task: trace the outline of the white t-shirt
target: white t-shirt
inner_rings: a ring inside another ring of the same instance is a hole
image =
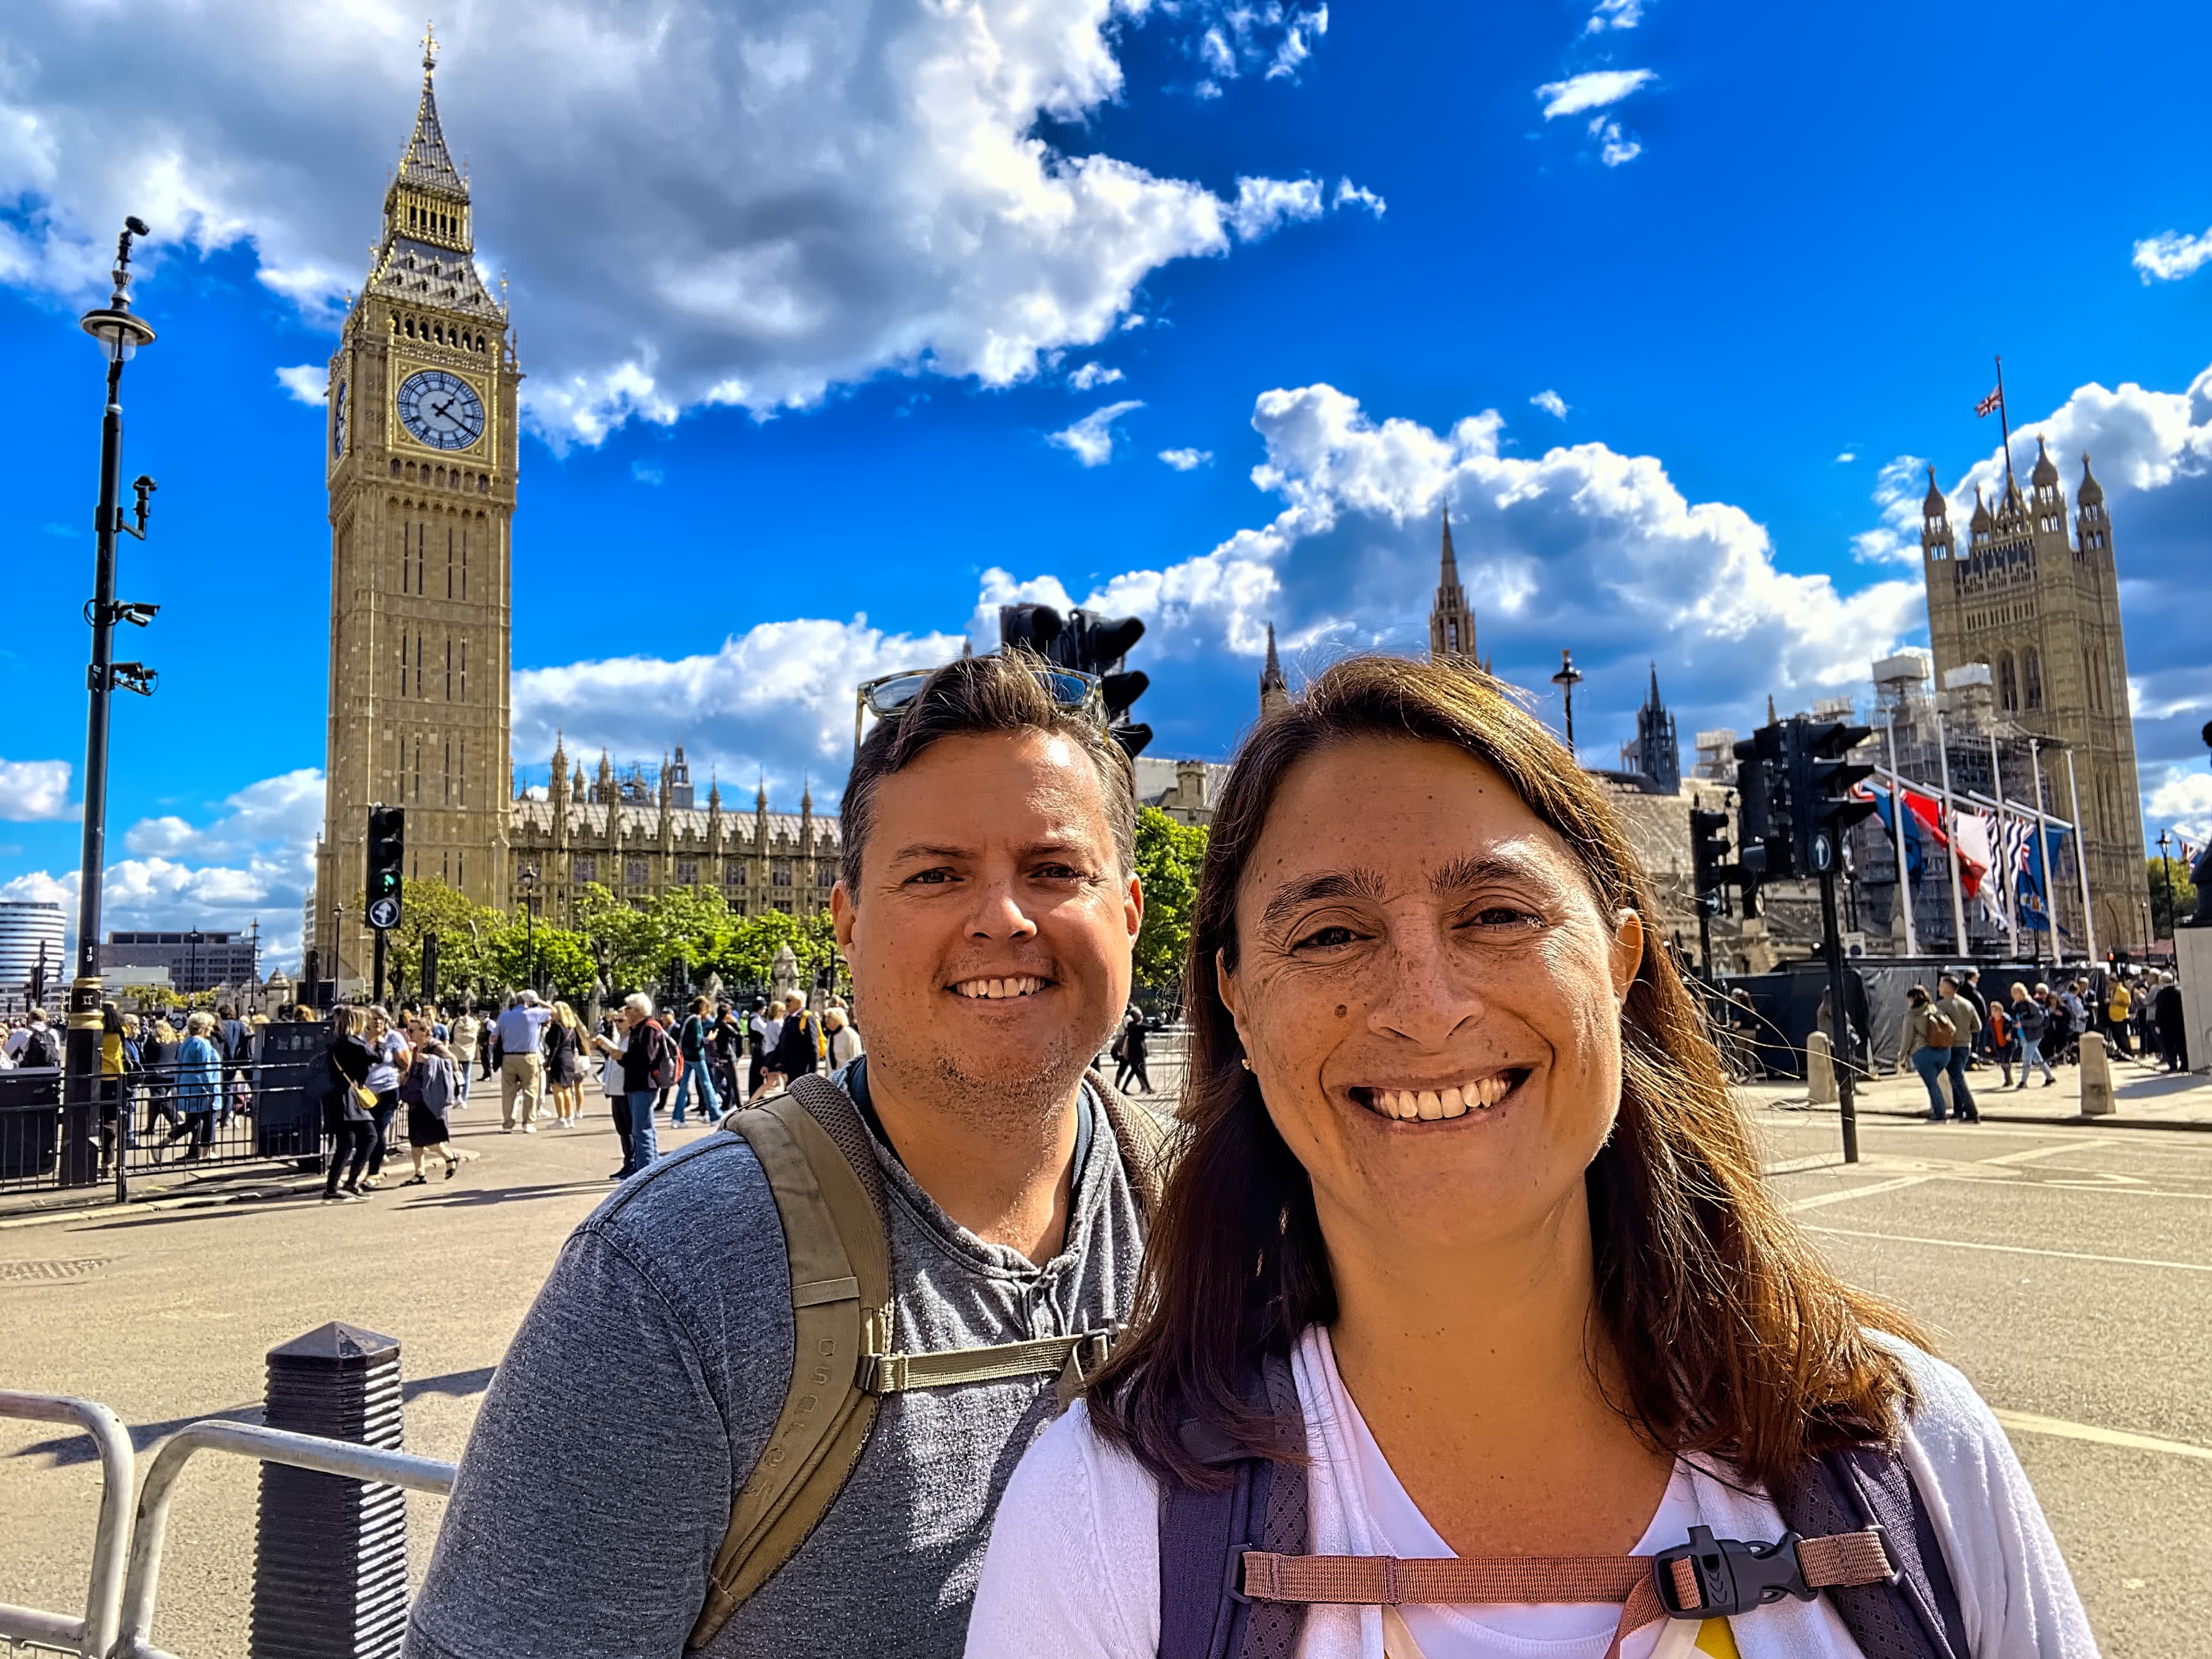
[[[1153,1659],[1159,1648],[1158,1486],[1146,1469],[1093,1434],[1080,1404],[1042,1434],[1022,1460],[1000,1505],[971,1618],[966,1659]],[[1954,1368],[1899,1344],[1923,1399],[1901,1449],[1957,1584],[1972,1659],[2094,1659],[2097,1650],[2063,1560],[2011,1447],[1985,1404]],[[1337,1376],[1325,1330],[1303,1337],[1291,1361],[1308,1432],[1310,1548],[1317,1554],[1450,1554],[1391,1472]],[[1386,1633],[1382,1608],[1318,1605],[1307,1611],[1298,1659],[1413,1659],[1408,1634],[1425,1659],[1601,1659],[1620,1613],[1616,1607],[1490,1607],[1405,1609],[1405,1626]],[[1678,1659],[1739,1653],[1742,1659],[1855,1659],[1858,1652],[1826,1596],[1806,1603],[1786,1598],[1728,1621],[1665,1621],[1624,1644],[1624,1659]],[[1683,1541],[1689,1524],[1706,1523],[1718,1537],[1772,1540],[1784,1529],[1764,1493],[1745,1494],[1697,1469],[1680,1465],[1638,1553]]]

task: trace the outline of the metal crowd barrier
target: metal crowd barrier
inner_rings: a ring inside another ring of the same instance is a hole
[[[150,1460],[133,1516],[124,1512],[134,1479],[134,1455],[126,1431],[112,1413],[98,1403],[65,1396],[0,1390],[0,1417],[78,1424],[91,1434],[100,1453],[102,1490],[85,1614],[80,1619],[0,1602],[0,1642],[27,1644],[88,1659],[173,1659],[149,1641],[169,1508],[185,1463],[199,1450],[215,1450],[345,1478],[441,1495],[449,1494],[456,1470],[453,1464],[407,1453],[228,1421],[209,1420],[191,1424],[162,1441]]]

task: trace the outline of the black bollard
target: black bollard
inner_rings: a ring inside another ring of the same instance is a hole
[[[251,1659],[363,1659],[398,1654],[405,1628],[408,1588],[405,1496],[403,1489],[264,1462],[261,1474],[249,1650]],[[396,1339],[335,1321],[270,1350],[267,1356],[265,1424],[270,1427],[393,1449],[402,1449],[401,1349]]]

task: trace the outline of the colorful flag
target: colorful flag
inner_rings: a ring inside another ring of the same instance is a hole
[[[2001,386],[1993,390],[1975,406],[1978,417],[1985,417],[2003,407],[2003,395]]]
[[[1908,806],[1904,817],[1904,840],[1907,878],[1910,884],[1917,884],[1924,874],[1925,860],[1919,815],[1912,807],[1908,792]],[[1895,845],[1899,834],[1893,790],[1886,785],[1869,789],[1863,799],[1872,798],[1881,822]]]
[[[1962,896],[1971,899],[1980,896],[1983,881],[1994,863],[1990,818],[1980,812],[1957,812],[1954,817],[1954,841],[1960,867]]]
[[[1904,792],[1907,810],[1921,831],[1933,839],[1938,847],[1948,847],[1949,842],[1942,823],[1942,811],[1938,803],[1932,798],[1914,793],[1909,787]]]

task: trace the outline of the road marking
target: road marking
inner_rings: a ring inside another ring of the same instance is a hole
[[[1936,1178],[1929,1175],[1917,1175],[1893,1178],[1792,1200],[1784,1206],[1785,1212],[1792,1214],[1853,1199],[1913,1187]]]
[[[2136,1258],[1916,1236],[1887,1234],[1872,1231],[1808,1225],[1807,1231],[1863,1238],[1993,1253],[2001,1253],[2153,1268],[2212,1273],[2212,1264]]]
[[[1938,1179],[1987,1179],[1954,1173],[1978,1167],[2013,1166],[2067,1152],[2074,1147],[2100,1144],[2100,1137],[2083,1137],[1969,1162],[1953,1163],[1930,1172],[1896,1177],[1792,1200],[1784,1206],[1785,1212],[1796,1213],[1857,1198],[1899,1190]]]
[[[2010,1431],[2039,1434],[2191,1458],[2212,1461],[2212,1447],[2114,1430],[2036,1415],[1999,1409],[1993,1412],[1999,1424]]]
[[[1764,1174],[1772,1176],[1831,1167],[1838,1168],[1844,1167],[1839,1153],[1827,1153],[1787,1159],[1764,1166]]]

